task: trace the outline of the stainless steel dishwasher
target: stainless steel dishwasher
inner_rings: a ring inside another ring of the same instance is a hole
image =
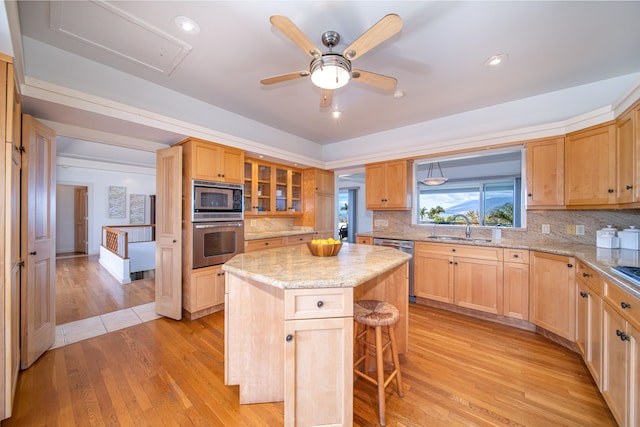
[[[410,302],[415,302],[416,300],[414,290],[414,243],[413,241],[377,238],[374,238],[373,244],[376,245],[385,246],[394,248],[411,255],[411,259],[409,261],[409,293],[408,297]]]

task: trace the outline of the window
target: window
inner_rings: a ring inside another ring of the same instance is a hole
[[[518,149],[505,152],[497,152],[460,158],[437,158],[427,159],[416,162],[417,200],[416,223],[451,223],[455,215],[466,215],[474,226],[488,226],[522,227],[522,150]],[[426,185],[422,181],[430,175],[439,177],[441,172],[447,179],[443,185]],[[438,163],[439,167],[428,166]]]

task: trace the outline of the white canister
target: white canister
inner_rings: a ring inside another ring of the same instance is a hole
[[[608,224],[607,227],[601,229],[596,232],[597,239],[596,240],[596,246],[600,248],[620,248],[620,241],[619,237],[616,237],[617,229]]]
[[[640,230],[635,228],[635,226],[630,226],[629,228],[618,232],[618,236],[620,239],[620,248],[627,249],[640,250]]]

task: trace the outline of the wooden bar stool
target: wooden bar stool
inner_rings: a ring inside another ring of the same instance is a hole
[[[385,426],[385,388],[395,377],[400,398],[404,396],[394,330],[393,325],[399,321],[399,313],[396,307],[386,302],[374,300],[361,300],[354,303],[354,319],[356,323],[356,331],[354,335],[354,346],[355,356],[354,369],[355,379],[361,377],[378,387],[379,415],[380,425]],[[384,353],[390,345],[393,365],[393,369],[385,381],[384,362]],[[369,375],[369,361],[371,355],[376,358],[376,378]],[[375,335],[375,343],[367,340],[368,332],[373,328]],[[383,326],[387,327],[386,340],[383,344]],[[359,369],[362,364],[363,368]]]

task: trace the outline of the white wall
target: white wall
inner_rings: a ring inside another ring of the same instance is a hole
[[[56,185],[56,253],[71,252],[75,251],[74,222],[74,187],[65,185]]]
[[[101,239],[101,227],[107,225],[129,225],[129,195],[134,194],[154,195],[156,190],[155,172],[151,170],[147,173],[140,173],[123,171],[103,170],[104,164],[86,161],[77,163],[82,163],[83,167],[73,166],[57,166],[57,184],[88,186],[88,205],[89,215],[88,226],[89,230],[88,241],[88,251],[91,256],[99,254]],[[126,187],[126,217],[117,219],[108,217],[108,186],[121,186]],[[145,222],[149,224],[149,199],[147,196],[145,211]],[[118,165],[121,169],[123,165]]]

